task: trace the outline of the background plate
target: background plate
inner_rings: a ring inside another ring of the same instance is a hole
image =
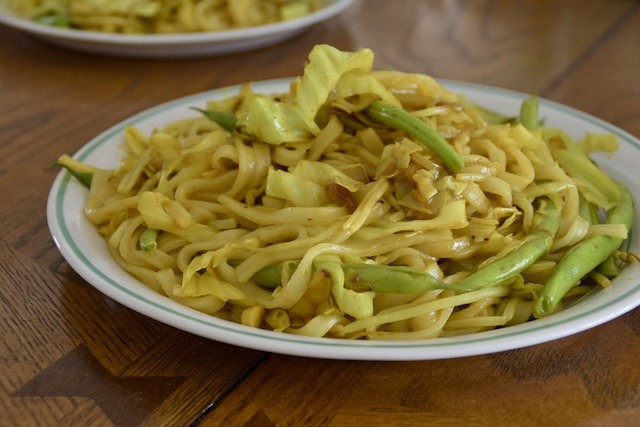
[[[44,25],[13,16],[0,8],[0,23],[20,30],[45,42],[62,47],[85,52],[116,56],[147,58],[171,58],[216,55],[245,51],[277,43],[290,38],[315,24],[331,18],[344,11],[355,0],[325,0],[326,7],[311,14],[292,20],[271,24],[247,28],[212,32],[170,34],[128,35],[69,29],[62,29]]]
[[[520,325],[465,336],[414,341],[354,341],[325,338],[312,338],[255,329],[215,318],[190,309],[152,291],[122,270],[109,255],[104,241],[82,213],[88,191],[63,171],[56,178],[49,194],[47,216],[50,231],[63,256],[75,271],[98,290],[133,310],[164,323],[200,336],[243,347],[284,354],[334,359],[381,360],[416,360],[439,359],[485,354],[528,346],[564,337],[596,326],[622,315],[640,305],[640,265],[636,263],[626,267],[610,288],[597,291],[560,313]],[[640,141],[625,131],[592,116],[541,98],[540,113],[545,119],[546,126],[563,128],[571,137],[580,138],[587,132],[616,134],[620,142],[620,150],[611,157],[596,157],[601,166],[614,178],[627,184],[636,200],[640,200],[640,179],[636,171],[640,160]],[[133,124],[146,134],[170,121],[195,115],[190,106],[204,107],[207,100],[236,94],[239,88],[235,86],[198,94],[173,101],[140,113],[118,124],[99,135],[79,150],[75,157],[87,163],[113,169],[121,156],[120,148],[124,126]],[[525,94],[473,84],[439,80],[447,87],[482,105],[509,115],[515,115]],[[258,93],[287,92],[290,79],[255,83],[253,87]],[[640,238],[632,233],[628,243],[631,251],[640,252]],[[634,231],[639,227],[640,215],[637,204],[635,210]]]

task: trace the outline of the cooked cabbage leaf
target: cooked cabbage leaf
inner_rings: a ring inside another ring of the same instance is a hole
[[[291,85],[290,96],[283,99],[275,99],[270,96],[253,94],[247,102],[246,112],[240,116],[238,124],[243,131],[269,144],[278,144],[303,140],[319,133],[320,129],[315,120],[319,110],[338,86],[342,94],[355,94],[366,88],[382,98],[391,102],[398,103],[394,96],[385,89],[383,85],[374,81],[370,74],[373,65],[374,55],[370,49],[364,49],[354,52],[343,52],[329,45],[316,45],[309,55],[309,61],[302,76],[297,78]],[[354,86],[361,76],[365,85]],[[340,79],[348,73],[345,83],[339,85]]]

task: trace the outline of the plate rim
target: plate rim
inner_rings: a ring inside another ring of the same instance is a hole
[[[430,360],[482,355],[526,347],[566,337],[595,327],[621,316],[640,305],[640,297],[634,303],[629,297],[640,293],[640,284],[637,273],[633,284],[624,292],[605,304],[578,311],[571,307],[552,316],[505,328],[456,337],[415,340],[388,341],[382,340],[353,341],[334,338],[313,338],[256,329],[213,317],[181,305],[149,289],[142,295],[126,288],[125,284],[111,283],[106,272],[99,271],[106,283],[94,283],[95,278],[89,270],[98,269],[88,259],[80,260],[74,258],[83,253],[65,227],[61,201],[70,187],[78,186],[66,171],[60,171],[52,184],[47,202],[47,220],[53,240],[67,262],[79,275],[97,290],[133,310],[168,325],[209,339],[251,349],[297,356],[347,360]],[[161,112],[183,108],[186,104],[224,96],[238,91],[241,85],[233,85],[181,97],[142,111],[119,122],[97,135],[79,149],[73,156],[83,158],[122,131],[125,125],[152,118]],[[615,133],[634,148],[640,151],[640,140],[617,126],[569,106],[540,97],[541,108],[560,111]],[[435,79],[446,87],[459,93],[472,90],[512,99],[522,99],[526,93],[474,83],[443,79]],[[256,91],[268,88],[286,89],[293,78],[281,78],[251,83]],[[486,348],[471,351],[467,348],[482,341]],[[604,316],[593,318],[594,314],[602,312],[604,305],[612,308]],[[617,294],[617,290],[610,288],[598,292]],[[542,330],[552,332],[550,337],[537,334]],[[280,343],[286,343],[288,348],[276,348]],[[75,247],[75,253],[70,253],[69,243]],[[167,312],[178,319],[166,319]],[[140,300],[146,304],[139,307]]]

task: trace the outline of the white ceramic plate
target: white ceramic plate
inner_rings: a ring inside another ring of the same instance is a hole
[[[640,266],[636,263],[624,269],[611,288],[596,292],[563,311],[546,318],[511,327],[459,337],[416,341],[353,341],[324,338],[310,338],[255,329],[215,318],[190,309],[152,291],[123,271],[109,256],[105,243],[82,213],[88,192],[65,172],[60,172],[52,186],[48,201],[47,214],[51,233],[64,258],[84,279],[109,297],[138,312],[164,323],[200,336],[239,346],[283,354],[338,359],[389,360],[420,360],[449,358],[484,354],[528,346],[556,339],[580,332],[616,318],[640,305]],[[75,157],[87,163],[113,169],[121,155],[120,149],[124,125],[133,124],[146,133],[173,120],[194,115],[191,106],[204,108],[206,100],[228,96],[237,92],[238,86],[198,94],[163,104],[134,116],[100,134],[81,149]],[[548,126],[561,127],[576,139],[586,132],[610,132],[619,136],[621,148],[613,157],[598,159],[605,170],[615,178],[626,183],[634,194],[636,200],[640,200],[640,178],[636,173],[640,158],[640,141],[622,130],[592,116],[546,100],[541,100],[540,111]],[[525,94],[466,83],[442,81],[451,90],[465,94],[469,99],[506,114],[516,113]],[[254,84],[254,90],[265,93],[288,91],[289,80],[274,80]],[[633,233],[628,244],[633,251],[640,252],[640,237]],[[640,227],[640,212],[636,206],[634,229]]]
[[[13,16],[3,11],[0,4],[0,23],[23,31],[45,42],[62,47],[84,52],[115,56],[146,58],[172,58],[217,55],[250,50],[284,41],[318,23],[329,19],[344,11],[355,0],[325,0],[326,7],[308,15],[287,21],[248,28],[211,32],[172,34],[132,35],[113,34],[81,30],[56,28]]]

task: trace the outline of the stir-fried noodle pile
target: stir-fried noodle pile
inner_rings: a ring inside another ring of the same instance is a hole
[[[85,214],[100,229],[117,264],[154,290],[195,309],[250,326],[310,336],[380,339],[416,339],[465,334],[517,324],[550,314],[598,287],[609,285],[629,256],[618,249],[630,230],[632,202],[627,188],[601,172],[587,155],[594,150],[615,151],[616,141],[612,135],[590,135],[576,142],[560,130],[543,128],[537,116],[535,97],[528,99],[518,117],[504,117],[469,102],[425,75],[373,70],[372,51],[342,52],[322,44],[313,48],[303,75],[292,82],[289,93],[261,96],[245,85],[237,96],[208,102],[207,109],[146,135],[132,126],[125,130],[126,154],[116,170],[101,170],[63,156],[60,163],[91,182]]]
[[[306,15],[322,8],[324,4],[319,0],[5,0],[6,7],[16,15],[52,26],[113,33],[138,34],[204,32],[243,28],[285,21]]]

